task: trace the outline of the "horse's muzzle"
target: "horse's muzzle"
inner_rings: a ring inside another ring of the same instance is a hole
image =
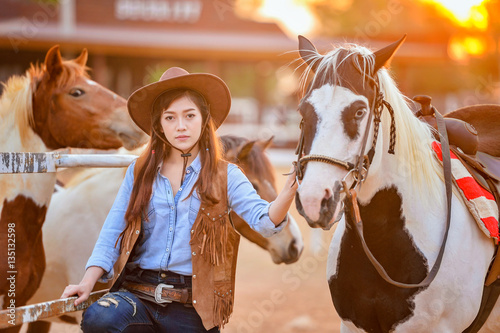
[[[304,217],[308,223],[310,227],[315,228],[330,229],[333,224],[334,219],[337,206],[339,205],[340,197],[340,191],[333,191],[333,195],[332,195],[327,198],[323,198],[321,202],[319,218],[315,221],[308,217],[303,208],[300,198],[299,192],[297,192],[295,200],[297,209],[300,215]]]

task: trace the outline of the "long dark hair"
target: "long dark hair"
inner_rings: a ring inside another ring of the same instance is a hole
[[[196,190],[202,203],[214,204],[222,200],[216,196],[214,184],[219,184],[217,168],[219,160],[223,157],[220,141],[216,133],[216,128],[209,114],[209,106],[202,95],[195,91],[186,89],[172,89],[159,96],[155,102],[152,112],[152,127],[151,136],[147,147],[136,161],[134,172],[134,181],[129,203],[125,216],[126,224],[125,230],[120,234],[119,239],[123,237],[128,229],[132,227],[136,219],[143,218],[147,219],[147,209],[151,197],[153,184],[158,172],[158,168],[165,157],[172,153],[173,148],[168,144],[165,136],[161,131],[161,116],[163,111],[170,106],[172,102],[182,97],[187,97],[200,109],[202,117],[202,124],[206,124],[198,142],[201,165],[200,174],[188,197]]]

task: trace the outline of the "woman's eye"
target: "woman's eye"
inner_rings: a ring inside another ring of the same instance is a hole
[[[70,90],[69,94],[74,97],[79,97],[85,94],[85,90],[84,92],[83,90],[79,88],[75,88],[71,90]]]
[[[355,114],[355,118],[358,119],[362,118],[365,114],[366,113],[366,109],[364,108],[360,108],[362,109],[358,109]]]
[[[166,119],[165,120],[169,121],[173,119],[173,117],[172,116],[168,116],[164,118]]]
[[[194,118],[195,116],[195,114],[188,114],[187,117],[190,118]]]

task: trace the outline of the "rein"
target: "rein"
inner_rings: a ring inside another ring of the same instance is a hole
[[[445,231],[440,249],[434,265],[427,275],[421,282],[414,284],[409,284],[396,281],[392,279],[367,246],[363,233],[363,224],[358,205],[356,189],[366,179],[370,165],[374,157],[381,115],[385,105],[391,116],[390,141],[388,153],[394,154],[396,132],[393,107],[384,98],[378,84],[374,78],[365,74],[375,86],[377,94],[373,102],[359,155],[356,164],[323,155],[312,154],[303,156],[304,135],[303,118],[300,124],[301,133],[299,142],[296,151],[298,161],[294,162],[298,180],[303,180],[305,165],[312,160],[342,167],[348,170],[348,175],[352,172],[354,181],[349,190],[345,182],[346,176],[342,182],[343,190],[346,195],[345,202],[351,214],[351,219],[348,219],[349,226],[353,229],[360,241],[366,256],[381,277],[388,283],[401,288],[416,288],[429,286],[439,271],[448,237],[451,219],[451,209],[452,191],[450,151],[444,118],[434,109],[436,118],[442,151],[443,167],[447,204],[446,210],[447,214]],[[373,117],[374,129],[372,146],[366,156],[364,153],[368,139],[368,133]]]

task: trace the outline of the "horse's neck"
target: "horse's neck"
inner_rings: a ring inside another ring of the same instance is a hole
[[[10,201],[19,195],[23,195],[32,199],[38,206],[48,205],[52,194],[55,182],[55,173],[43,173],[41,174],[22,174],[6,175],[0,176],[0,187],[2,190],[0,196],[0,210],[3,206],[4,200]],[[0,152],[46,152],[48,150],[40,137],[29,126],[25,130],[22,138],[19,126],[19,122],[16,119],[16,113],[10,100],[6,100],[5,97],[0,100],[0,134]]]
[[[18,77],[12,79],[7,83],[13,87],[7,87],[5,92],[0,98],[0,151],[5,152],[46,152],[47,148],[43,141],[34,131],[29,124],[28,115],[33,112],[31,100],[32,96],[32,91],[30,88],[30,81],[29,77]]]
[[[387,225],[389,220],[401,217],[405,229],[419,248],[434,249],[429,252],[425,251],[426,255],[434,256],[434,252],[438,250],[442,240],[442,234],[446,218],[444,194],[444,186],[442,196],[430,199],[426,194],[425,189],[420,189],[411,182],[410,177],[403,161],[399,159],[397,155],[390,155],[385,151],[380,150],[376,153],[382,155],[375,159],[365,182],[360,189],[358,197],[364,212],[378,212],[378,221],[374,221],[373,214],[366,213],[362,217],[366,224],[372,223],[377,225],[376,230],[393,227]],[[399,202],[394,207],[394,201]],[[380,199],[382,195],[386,199]]]

